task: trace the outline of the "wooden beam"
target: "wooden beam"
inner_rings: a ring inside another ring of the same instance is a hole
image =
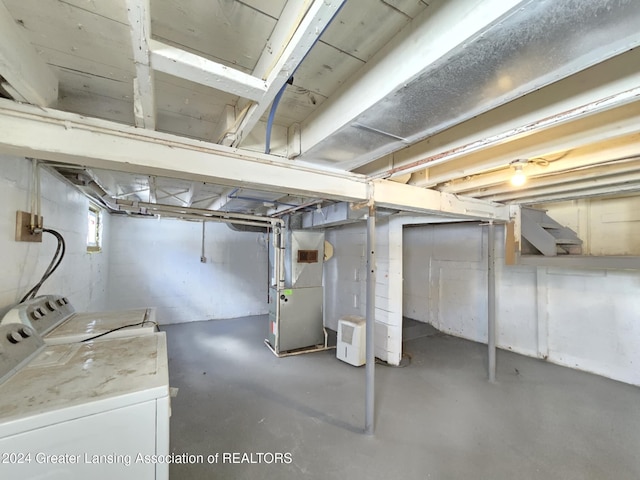
[[[2,86],[15,100],[41,106],[49,106],[56,103],[58,96],[58,81],[52,70],[38,54],[1,0],[0,1],[0,74],[6,81]]]
[[[411,182],[420,186],[430,186],[447,180],[445,171],[459,169],[465,158],[485,152],[493,148],[579,120],[638,101],[640,74],[636,66],[640,60],[640,50],[635,49],[543,88],[412,145],[393,154],[393,169],[386,166],[367,173],[381,177],[395,176],[413,172],[420,172],[429,167],[429,174],[420,178],[415,177]]]
[[[153,69],[206,86],[252,100],[259,100],[264,96],[267,90],[265,81],[240,71],[215,62],[194,54],[152,39],[149,43],[151,50],[151,64]]]
[[[150,0],[127,0],[128,17],[131,30],[132,51],[135,65],[136,75],[133,86],[134,100],[134,115],[136,127],[154,130],[156,123],[156,110],[154,90],[154,81],[153,72],[151,67],[149,42],[151,38],[151,25]]]
[[[280,45],[281,54],[276,60],[263,59],[264,55],[259,59],[258,68],[253,74],[266,80],[267,89],[263,96],[251,105],[236,131],[234,146],[241,144],[242,139],[249,134],[272,103],[277,94],[286,83],[306,56],[326,27],[346,0],[313,0],[310,6],[303,2],[296,0],[290,4],[296,9],[301,9],[302,17],[298,24],[290,25],[291,19],[296,17],[295,13],[292,14],[291,7],[285,7],[285,11],[282,16],[283,22],[279,22],[274,31],[281,39],[281,43],[287,42],[284,48]],[[281,36],[284,31],[295,32],[289,36]]]
[[[394,208],[417,213],[425,213],[429,214],[438,213],[447,216],[454,216],[458,218],[467,219],[509,221],[509,211],[508,206],[467,197],[460,197],[455,195],[427,189],[417,188],[413,186],[385,180],[373,180],[373,192],[372,196],[377,206],[390,208]]]
[[[70,113],[24,105],[0,99],[0,153],[34,157],[40,159],[92,167],[254,189],[306,197],[351,201],[372,201],[380,206],[415,212],[462,218],[508,220],[508,207],[490,202],[466,198],[385,180],[370,181],[364,176],[301,162],[286,161],[274,156],[245,151],[159,132],[151,131]]]
[[[7,153],[79,165],[217,184],[331,199],[361,201],[367,199],[366,178],[361,175],[346,173],[334,169],[320,168],[304,162],[290,162],[274,156],[250,152],[169,134],[129,126],[61,111],[31,107],[0,99],[0,151]]]
[[[557,182],[556,178],[568,171],[576,171],[576,176],[589,175],[597,165],[618,162],[625,159],[640,158],[640,133],[633,135],[588,145],[570,150],[553,153],[548,156],[535,157],[539,160],[550,159],[549,164],[532,162],[524,165],[524,173],[529,179],[542,178],[549,184]],[[495,187],[500,187],[504,190],[511,188],[505,186],[510,180],[514,172],[505,162],[502,169],[485,173],[473,175],[450,181],[438,190],[453,193],[474,196],[482,192],[486,192]],[[516,156],[515,158],[528,158],[526,157]],[[525,189],[531,184],[527,182]]]

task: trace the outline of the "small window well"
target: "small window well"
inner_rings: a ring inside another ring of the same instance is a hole
[[[100,252],[102,243],[101,240],[102,227],[101,220],[101,210],[97,207],[93,205],[90,205],[88,213],[88,222],[87,245],[87,252]]]
[[[297,263],[318,263],[318,250],[298,250],[298,254]]]

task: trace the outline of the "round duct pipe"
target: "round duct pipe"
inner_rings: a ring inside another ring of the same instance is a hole
[[[249,225],[236,224],[232,223],[226,223],[227,226],[234,231],[243,232],[264,233],[268,233],[268,228],[264,227]]]

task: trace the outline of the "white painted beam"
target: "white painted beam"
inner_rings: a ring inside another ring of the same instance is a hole
[[[631,136],[607,142],[601,145],[591,145],[549,157],[551,159],[561,157],[561,160],[551,161],[548,166],[531,163],[524,166],[524,173],[530,180],[523,188],[529,187],[533,179],[538,177],[547,184],[552,184],[566,180],[568,174],[563,172],[575,170],[574,175],[579,178],[590,175],[605,173],[614,167],[593,167],[600,164],[604,164],[621,159],[640,158],[640,133]],[[452,182],[440,190],[446,192],[473,196],[500,193],[517,189],[517,187],[511,187],[509,182],[514,172],[510,167],[494,172],[478,175]],[[624,163],[620,165],[628,165]]]
[[[15,100],[41,106],[49,106],[56,103],[58,96],[58,79],[43,59],[39,57],[35,49],[28,40],[25,34],[16,23],[4,3],[0,0],[0,74],[6,81],[2,86]]]
[[[276,24],[252,72],[253,76],[261,79],[266,80],[275,67],[279,59],[285,55],[285,51],[310,8],[313,0],[288,0],[282,11]]]
[[[459,47],[502,15],[521,2],[517,0],[437,0],[429,3],[429,7],[422,12],[409,23],[354,76],[317,109],[302,125],[302,152],[306,152],[322,140],[334,133],[401,86],[430,65],[454,49]]]
[[[131,31],[132,51],[135,65],[136,75],[133,86],[134,100],[134,116],[136,126],[154,131],[156,122],[156,111],[154,87],[154,79],[150,61],[150,51],[149,44],[151,37],[151,23],[150,0],[127,0],[128,17]]]
[[[542,198],[545,202],[552,198],[558,197],[562,199],[575,198],[581,198],[590,196],[594,193],[601,195],[606,193],[615,195],[620,192],[632,191],[636,191],[640,182],[640,171],[635,170],[630,173],[589,178],[569,182],[558,185],[545,185],[543,180],[536,182],[536,188],[527,189],[520,191],[512,191],[486,196],[495,201],[512,201],[518,203],[525,203],[538,202],[537,198]]]
[[[366,180],[364,176],[318,167],[302,162],[293,163],[274,156],[250,152],[169,134],[142,129],[71,113],[17,104],[0,98],[0,151],[8,153],[79,165],[217,184],[330,199],[363,201],[368,198]]]
[[[248,135],[272,103],[277,94],[293,74],[341,6],[347,0],[313,0],[310,6],[296,0],[289,7],[285,7],[282,24],[278,24],[274,30],[274,34],[279,38],[278,42],[283,43],[287,36],[283,32],[293,32],[278,58],[273,60],[272,67],[269,59],[263,60],[259,58],[259,69],[254,72],[254,76],[265,78],[267,85],[267,90],[264,95],[248,108],[247,112],[237,129],[233,145],[240,145],[242,139]],[[297,16],[293,12],[299,9],[304,15],[297,25],[288,23]]]
[[[640,60],[640,51],[635,49],[613,58],[509,103],[397,152],[393,154],[393,167],[367,173],[380,177],[397,176],[430,168],[501,145],[507,142],[544,131],[592,115],[630,103],[638,100],[638,86],[640,82],[640,73],[636,67]],[[412,181],[415,185],[427,186],[436,184],[427,177],[423,180]]]
[[[623,161],[618,163],[587,168],[579,168],[574,171],[535,178],[529,178],[526,184],[520,187],[515,187],[508,182],[485,189],[475,195],[471,194],[480,198],[495,197],[500,196],[508,199],[538,194],[538,189],[543,189],[548,192],[569,191],[576,189],[583,190],[585,185],[589,187],[609,184],[613,185],[636,180],[640,182],[640,148],[638,148],[636,160]]]
[[[426,189],[418,188],[409,185],[383,180],[376,180],[372,182],[373,193],[372,197],[377,206],[404,210],[419,213],[431,213],[438,212],[445,215],[468,219],[508,221],[509,217],[508,206],[467,197],[459,197],[455,195]]]
[[[0,153],[4,153],[92,167],[254,189],[309,197],[351,201],[373,200],[379,206],[417,212],[464,218],[508,220],[507,207],[494,203],[462,198],[449,194],[384,180],[368,183],[364,176],[300,162],[284,161],[272,155],[258,154],[168,134],[123,125],[70,113],[24,105],[0,99]]]
[[[543,158],[553,162],[549,167],[535,167],[531,165],[526,167],[530,174],[557,171],[581,166],[577,153],[583,154],[591,151],[604,150],[600,159],[620,158],[626,155],[608,154],[606,150],[619,149],[624,143],[632,156],[638,150],[633,148],[633,144],[637,144],[640,131],[640,101],[627,105],[532,135],[513,140],[439,166],[429,172],[429,178],[423,182],[430,186],[452,182],[439,190],[457,193],[487,186],[490,179],[495,178],[499,184],[499,174],[482,174],[497,169],[507,167],[513,160]],[[585,162],[593,162],[593,155],[585,156]],[[566,156],[572,162],[564,162]],[[561,157],[563,161],[552,161]],[[505,170],[500,175],[504,176]]]
[[[153,69],[203,85],[230,93],[251,100],[259,100],[264,96],[267,90],[265,81],[245,73],[161,42],[152,39],[148,42],[151,50],[151,64]]]

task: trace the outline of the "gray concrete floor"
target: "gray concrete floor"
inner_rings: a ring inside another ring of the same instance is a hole
[[[404,368],[376,367],[376,435],[363,436],[364,404],[364,370],[338,361],[331,351],[278,359],[261,343],[266,333],[267,317],[249,317],[241,319],[200,322],[162,327],[168,333],[171,386],[180,388],[172,402],[171,452],[204,455],[204,464],[171,465],[171,480],[212,479],[533,479],[640,479],[640,389],[597,376],[583,373],[504,351],[498,351],[497,384],[486,382],[486,346],[440,334],[405,341],[405,351],[411,355],[411,363]],[[257,453],[289,453],[292,459],[290,464],[241,463],[207,464],[206,456],[234,452],[252,454],[257,462]]]

